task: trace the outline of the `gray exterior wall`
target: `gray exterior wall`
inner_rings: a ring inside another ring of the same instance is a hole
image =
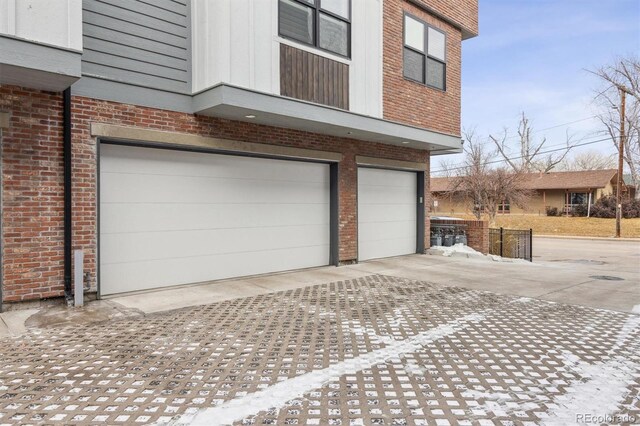
[[[146,87],[181,93],[190,93],[190,21],[188,0],[83,0],[83,39],[82,74],[88,76]]]

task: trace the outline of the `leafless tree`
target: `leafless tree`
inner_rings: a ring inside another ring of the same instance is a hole
[[[614,154],[605,154],[601,152],[593,150],[581,152],[575,154],[571,157],[566,159],[556,166],[555,170],[562,171],[571,171],[594,170],[613,169],[617,168],[617,156]]]
[[[602,85],[594,97],[600,111],[598,116],[611,138],[619,153],[620,121],[620,109],[621,97],[620,87],[624,87],[629,92],[626,98],[625,125],[626,134],[623,152],[624,161],[636,190],[636,197],[640,197],[640,59],[635,56],[617,59],[613,64],[606,65],[592,72],[599,77]]]
[[[505,202],[524,208],[531,195],[530,191],[524,185],[525,174],[519,170],[511,170],[505,167],[491,167],[495,162],[496,152],[487,150],[487,144],[480,142],[476,135],[472,132],[464,134],[466,141],[464,147],[465,158],[463,167],[457,168],[456,173],[452,178],[452,186],[450,191],[451,197],[468,203],[477,219],[481,219],[483,212],[488,216],[490,223],[494,225],[498,207]]]
[[[546,153],[543,149],[547,141],[546,136],[537,142],[532,135],[533,131],[531,124],[523,111],[517,129],[518,138],[515,144],[518,149],[514,149],[509,142],[508,131],[505,127],[501,136],[497,137],[490,135],[489,137],[496,147],[498,153],[506,162],[514,172],[522,172],[526,173],[537,172],[548,172],[564,160],[573,147],[572,142],[572,138],[567,132],[566,139],[566,148],[557,152],[551,153]]]
[[[451,177],[457,168],[457,164],[452,160],[447,158],[444,158],[439,161],[437,173],[438,173],[438,176],[447,177]]]

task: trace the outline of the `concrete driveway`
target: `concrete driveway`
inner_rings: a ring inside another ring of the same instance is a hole
[[[0,340],[0,424],[280,424],[323,425],[572,424],[577,421],[615,424],[640,422],[640,315],[622,312],[639,303],[637,268],[620,259],[637,257],[638,244],[602,245],[598,261],[582,247],[585,242],[536,240],[536,263],[506,263],[460,257],[411,256],[373,261],[341,268],[326,268],[113,298],[70,312],[52,308],[37,312],[25,321],[30,328],[25,334]],[[599,295],[601,285],[616,297],[588,301],[590,305],[617,309],[596,309],[576,304],[576,299],[589,288]],[[590,279],[595,274],[621,277],[622,281]]]

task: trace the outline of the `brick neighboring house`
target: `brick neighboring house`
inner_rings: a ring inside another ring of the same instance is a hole
[[[73,250],[84,252],[85,289],[99,296],[307,267],[344,264],[374,258],[425,251],[429,242],[429,164],[431,155],[460,152],[461,42],[478,34],[478,0],[335,0],[322,5],[320,0],[157,0],[53,0],[45,2],[0,2],[0,71],[2,303],[9,303],[73,295]]]
[[[507,200],[499,209],[498,214],[522,213],[529,214],[546,214],[546,207],[556,207],[560,213],[570,213],[573,207],[580,204],[594,203],[604,196],[614,194],[617,182],[617,169],[612,169],[600,170],[536,173],[529,174],[526,179],[526,186],[533,191],[533,195],[526,209],[510,205]],[[431,178],[432,212],[442,214],[471,213],[471,209],[468,203],[451,196],[454,181],[450,178]],[[633,187],[625,185],[622,192],[625,197],[634,197]]]

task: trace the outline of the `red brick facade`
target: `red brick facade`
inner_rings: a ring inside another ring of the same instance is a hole
[[[11,126],[3,135],[4,198],[3,215],[4,241],[4,302],[11,302],[63,295],[63,186],[61,95],[5,86],[0,89],[0,108],[11,113]],[[338,152],[344,155],[339,166],[339,216],[340,236],[339,255],[341,263],[356,260],[357,246],[357,174],[356,155],[425,163],[429,163],[429,153],[425,151],[298,131],[97,100],[81,97],[72,97],[73,193],[73,249],[83,249],[85,256],[85,271],[91,273],[91,287],[95,290],[97,234],[97,175],[96,140],[90,134],[90,122],[98,122],[251,142]]]
[[[474,35],[478,35],[478,0],[410,0],[415,3],[419,4],[441,16],[444,16],[458,27],[464,28],[467,33]]]
[[[385,119],[404,123],[453,135],[460,136],[461,82],[461,53],[462,31],[457,28],[405,0],[384,0],[383,32],[384,41],[383,48],[383,110]],[[441,91],[407,79],[403,77],[403,19],[406,11],[431,25],[447,33],[446,91]]]
[[[10,301],[45,298],[62,295],[63,285],[63,170],[62,95],[4,86],[0,88],[0,111],[11,112],[10,126],[2,132],[2,224],[3,249],[2,256],[3,278],[3,300]]]
[[[464,225],[467,238],[467,245],[475,250],[485,254],[489,254],[489,228],[488,221],[476,220],[435,220],[435,219],[430,222],[434,224],[451,225]]]
[[[0,111],[10,113],[9,127],[3,130],[1,155],[3,171],[2,196],[2,242],[3,302],[14,302],[63,296],[63,248],[64,227],[62,95],[3,85],[0,89]],[[105,101],[75,96],[72,100],[73,203],[73,249],[83,249],[85,256],[85,272],[89,272],[91,288],[96,289],[98,225],[97,220],[97,141],[90,133],[91,122],[97,122],[265,144],[338,152],[344,156],[339,165],[339,260],[344,264],[357,258],[357,172],[356,155],[429,164],[430,155],[427,151],[292,130]],[[460,78],[462,37],[477,33],[477,0],[385,0],[383,14],[383,110],[385,119],[454,135],[460,135]],[[435,90],[403,78],[403,14],[405,10],[447,33],[446,91]],[[427,221],[425,228],[429,230],[429,172],[427,166],[424,200]],[[485,241],[474,238],[470,227],[470,244],[484,251]],[[425,233],[425,247],[429,247],[429,232]]]

